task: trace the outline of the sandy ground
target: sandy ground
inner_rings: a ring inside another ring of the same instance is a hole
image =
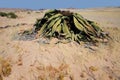
[[[36,19],[43,17],[43,16],[46,11],[47,10],[39,11],[26,10],[14,9],[0,9],[0,11],[9,12],[13,12],[17,14],[19,18],[15,19],[11,19],[3,17],[0,17],[0,80],[12,80],[120,80],[120,48],[119,50],[120,44],[120,8],[100,8],[98,9],[66,9],[71,11],[80,13],[84,17],[90,20],[96,21],[101,27],[103,30],[109,32],[109,33],[112,38],[113,39],[108,42],[110,43],[100,43],[96,46],[91,45],[83,44],[80,45],[74,42],[68,43],[66,44],[62,43],[54,44],[57,39],[52,39],[49,44],[44,44],[40,41],[44,39],[23,40],[17,40],[18,36],[16,34],[22,31],[32,29]]]

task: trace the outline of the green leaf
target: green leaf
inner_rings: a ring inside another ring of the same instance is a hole
[[[76,18],[76,17],[73,16],[74,23],[76,28],[81,31],[84,31],[84,28],[79,22]]]

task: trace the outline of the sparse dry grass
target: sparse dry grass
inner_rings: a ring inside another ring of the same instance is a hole
[[[5,59],[2,57],[0,57],[0,80],[3,80],[3,77],[7,77],[11,74],[12,68],[12,67],[9,60]]]
[[[119,43],[120,41],[120,27],[104,27],[104,30],[110,33],[109,34],[111,37],[113,42],[114,41]]]

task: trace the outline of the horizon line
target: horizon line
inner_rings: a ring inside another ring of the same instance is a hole
[[[32,10],[39,10],[52,9],[86,9],[99,8],[120,8],[120,6],[104,6],[100,7],[94,7],[82,8],[69,7],[67,8],[42,8],[36,9],[28,8],[24,8],[20,7],[22,8],[18,7],[19,8],[15,7],[17,8],[13,7],[0,7],[0,9],[19,9]]]

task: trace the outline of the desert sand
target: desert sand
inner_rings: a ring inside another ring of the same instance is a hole
[[[53,80],[120,80],[120,27],[120,8],[95,8],[93,9],[60,9],[63,10],[68,10],[72,12],[76,12],[81,14],[84,17],[90,20],[97,22],[104,31],[108,32],[112,39],[107,42],[109,43],[99,43],[96,45],[85,44],[81,43],[80,45],[75,42],[65,43],[60,43],[56,44],[54,43],[58,40],[57,39],[53,39],[47,43],[42,43],[46,41],[48,41],[41,38],[37,39],[19,39],[19,37],[17,34],[25,30],[28,30],[33,29],[33,26],[36,21],[36,19],[42,18],[47,10],[35,10],[13,9],[0,9],[0,11],[7,12],[13,12],[18,15],[18,18],[14,19],[12,19],[4,17],[0,17],[0,76],[0,80]],[[5,72],[7,66],[8,73],[6,70]]]

